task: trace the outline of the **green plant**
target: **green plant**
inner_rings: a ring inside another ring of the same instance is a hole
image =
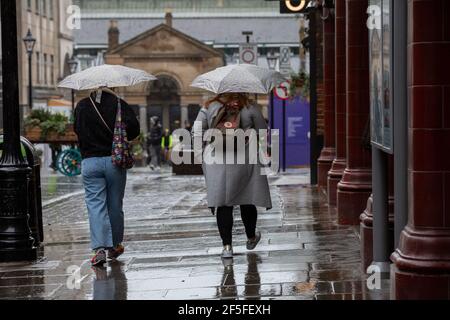
[[[142,131],[139,135],[131,144],[132,150],[131,148],[132,154],[136,157],[141,157],[143,154],[144,150],[143,145],[145,142],[145,136],[143,132]]]
[[[42,109],[33,109],[25,120],[25,126],[33,127],[35,126],[39,126],[39,124],[46,121],[50,118],[51,114],[49,111]]]
[[[64,115],[59,113],[52,113],[46,110],[40,109],[36,109],[31,111],[29,115],[25,120],[25,127],[30,128],[35,127],[39,127],[42,131],[41,135],[45,138],[51,133],[53,132],[60,135],[65,135],[67,125],[69,122],[68,118]]]
[[[291,79],[289,91],[291,97],[300,96],[305,97],[303,98],[308,99],[310,94],[310,79],[308,74],[303,71],[302,71],[297,74],[298,73],[294,73],[291,75]]]

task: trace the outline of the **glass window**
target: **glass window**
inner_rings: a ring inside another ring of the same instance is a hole
[[[390,7],[392,0],[383,0],[382,34],[383,44],[383,107],[383,146],[388,149],[392,148],[393,133],[392,129],[392,117],[391,94],[391,59],[390,55],[391,51],[391,14]]]
[[[35,12],[38,16],[40,13],[40,0],[35,0]]]
[[[27,0],[27,8],[30,12],[32,9],[32,0]]]
[[[45,16],[47,15],[47,0],[42,0],[42,15]]]
[[[38,52],[36,52],[36,83],[38,83],[38,85],[41,81],[41,68],[40,57],[40,53]]]
[[[52,85],[56,84],[55,83],[54,74],[55,72],[54,57],[52,54],[50,57],[50,75],[51,79],[50,80]]]
[[[391,93],[391,59],[390,55],[391,51],[391,10],[392,0],[371,0],[369,10],[372,24],[368,24],[369,28],[370,58],[370,88],[371,110],[371,125],[372,129],[371,134],[372,143],[382,149],[388,152],[392,152],[393,139]]]
[[[381,10],[382,0],[370,0],[370,7],[372,11],[371,16],[374,19],[372,26],[369,30],[370,58],[370,88],[371,110],[371,114],[372,130],[371,135],[373,143],[381,144],[382,142],[382,86],[382,54],[381,50],[382,42],[382,37],[379,23],[375,21],[377,19],[381,19]]]
[[[48,17],[51,19],[53,19],[53,0],[49,0]]]
[[[44,84],[48,85],[48,79],[47,75],[48,71],[48,67],[47,54],[44,54],[44,60],[43,64],[44,70]]]

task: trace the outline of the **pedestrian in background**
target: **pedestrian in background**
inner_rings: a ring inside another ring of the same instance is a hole
[[[170,157],[170,153],[173,145],[172,136],[170,133],[169,129],[166,128],[164,132],[164,135],[162,136],[161,145],[163,152],[163,158],[166,163],[169,163]]]
[[[247,142],[245,148],[246,156],[245,164],[237,164],[235,150],[224,149],[222,164],[208,164],[203,161],[203,170],[206,182],[208,207],[215,211],[219,231],[223,244],[222,258],[233,258],[232,240],[233,218],[233,206],[240,206],[241,215],[247,237],[247,250],[253,250],[261,239],[261,233],[256,231],[257,219],[257,206],[270,209],[272,205],[267,176],[261,173],[261,164],[252,164],[249,160],[249,146]],[[250,101],[247,94],[237,93],[225,93],[217,96],[206,103],[199,113],[193,128],[194,138],[203,139],[204,132],[209,129],[220,129],[223,133],[223,129],[240,129],[244,130],[253,129],[257,132],[261,129],[267,129],[267,125],[258,106]],[[230,158],[229,152],[234,152],[234,163],[226,163],[226,159]],[[210,156],[204,152],[203,159]]]
[[[128,141],[134,140],[140,133],[140,126],[135,114],[129,105],[117,96],[113,91],[106,89],[101,89],[101,98],[96,96],[100,92],[92,92],[90,96],[80,101],[75,110],[75,118],[74,129],[78,137],[80,149],[82,156],[82,176],[85,189],[85,199],[89,215],[91,246],[94,252],[90,263],[94,266],[102,266],[108,258],[114,259],[123,254],[124,220],[123,203],[127,174],[126,169],[116,166],[112,162],[112,149],[118,103],[118,99],[120,99],[122,120],[126,127]]]
[[[161,153],[162,133],[162,129],[159,117],[153,116],[150,120],[150,131],[147,137],[147,146],[149,157],[149,166],[152,171],[156,169],[156,170],[160,170],[161,162]]]

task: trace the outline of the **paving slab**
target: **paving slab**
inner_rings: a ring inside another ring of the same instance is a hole
[[[262,240],[254,251],[247,252],[245,232],[238,210],[235,211],[234,240],[235,257],[230,261],[222,261],[220,254],[222,249],[215,218],[207,207],[204,178],[200,176],[173,176],[167,167],[158,175],[144,168],[130,170],[124,205],[126,230],[125,235],[126,253],[117,261],[111,261],[103,268],[90,268],[89,225],[81,177],[68,178],[56,175],[42,177],[45,241],[39,249],[39,260],[35,262],[0,263],[0,299],[153,300],[177,299],[188,300],[198,299],[251,300],[320,300],[389,299],[389,280],[383,280],[382,290],[368,291],[366,284],[366,275],[362,272],[358,228],[338,225],[335,209],[328,207],[323,192],[307,185],[309,178],[307,170],[291,170],[286,174],[269,178],[274,208],[268,212],[259,208],[258,227],[262,233]]]

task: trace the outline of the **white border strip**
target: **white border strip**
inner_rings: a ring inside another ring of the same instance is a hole
[[[70,198],[76,196],[84,194],[84,190],[80,190],[71,193],[48,200],[42,203],[42,207],[44,208],[52,205],[56,203],[61,202]]]

